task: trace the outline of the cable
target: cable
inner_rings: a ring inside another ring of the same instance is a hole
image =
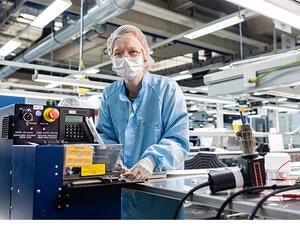
[[[240,111],[240,115],[242,123],[243,124],[245,124],[245,119],[243,115],[242,111]]]
[[[287,163],[291,162],[296,159],[300,157],[300,154],[297,154],[297,155],[293,157],[287,161],[285,162],[280,166],[279,167],[276,171],[276,175],[278,179],[285,180],[297,180],[294,178],[286,178],[279,176],[279,170],[287,164]]]
[[[284,198],[289,198],[296,199],[300,198],[300,194],[286,193],[288,194],[274,195],[275,196],[276,196]]]
[[[258,82],[259,81],[271,73],[281,69],[285,69],[290,67],[299,65],[300,63],[300,61],[294,61],[296,62],[292,62],[281,66],[275,67],[261,74],[257,77]]]
[[[300,185],[298,184],[294,185],[289,187],[283,188],[279,190],[274,191],[267,195],[259,201],[252,211],[249,218],[250,220],[254,220],[253,219],[255,215],[258,210],[267,199],[274,195],[282,192],[296,189],[300,189]]]
[[[240,22],[239,25],[239,29],[240,45],[240,59],[242,60],[244,59],[243,52],[243,41],[242,26],[242,22]],[[240,6],[238,6],[238,11],[240,17]]]
[[[81,0],[80,17],[80,43],[79,60],[79,66],[78,71],[81,72],[82,68],[82,62],[83,46],[83,37],[84,23],[83,12],[85,1],[86,0]]]
[[[219,209],[215,218],[216,219],[220,219],[221,215],[223,212],[225,208],[234,198],[243,193],[248,192],[262,190],[268,189],[272,189],[274,190],[279,188],[290,187],[290,185],[273,185],[269,186],[256,186],[245,188],[229,196],[223,203]]]
[[[187,198],[197,190],[203,187],[208,186],[209,186],[210,183],[209,182],[205,182],[203,183],[202,183],[196,186],[189,191],[181,200],[176,210],[175,217],[174,215],[174,219],[177,219],[178,215],[182,205]]]

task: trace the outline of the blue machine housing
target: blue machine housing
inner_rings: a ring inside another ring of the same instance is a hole
[[[63,178],[64,150],[64,145],[60,144],[50,144],[36,145],[32,145],[25,143],[27,145],[16,145],[13,140],[13,136],[8,128],[8,124],[15,128],[16,119],[9,120],[8,116],[14,116],[16,111],[15,107],[21,105],[15,104],[0,109],[0,182],[0,219],[121,219],[121,189],[122,183],[117,182],[107,184],[103,183],[84,185],[67,185]],[[32,121],[32,126],[33,130],[40,129],[37,122]],[[90,143],[89,139],[84,137],[80,143]],[[48,132],[52,124],[46,126]],[[79,113],[84,116],[87,113]],[[79,142],[75,140],[71,143]],[[25,132],[23,135],[27,136]]]
[[[35,146],[19,145],[14,145],[12,148],[12,185],[10,211],[10,219],[121,219],[121,185],[98,185],[78,186],[74,187],[64,186],[63,177],[63,169],[64,149],[64,145],[39,145]],[[1,212],[6,216],[7,201]]]
[[[12,141],[5,140],[0,140],[0,194],[0,219],[9,219],[10,215],[10,205],[11,179],[12,157]]]
[[[13,142],[12,140],[4,139],[0,138],[0,219],[9,219],[10,215],[10,205],[11,195],[10,197],[11,189],[11,181],[12,159],[12,148]],[[14,114],[14,112],[11,108],[7,107],[5,108],[1,108],[0,111],[0,124],[2,125],[3,116],[5,115],[9,116]],[[0,137],[3,133],[3,128],[4,127],[0,126]]]

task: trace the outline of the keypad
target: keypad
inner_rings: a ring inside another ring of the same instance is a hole
[[[84,138],[84,126],[82,125],[73,125],[69,124],[71,125],[66,125],[65,128],[65,138],[68,139],[80,139]]]

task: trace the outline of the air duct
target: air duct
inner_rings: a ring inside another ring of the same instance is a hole
[[[53,49],[55,49],[68,41],[72,37],[80,32],[80,19],[78,21],[63,29],[56,33],[53,40],[49,39],[41,41],[21,55],[17,57],[14,61],[18,62],[27,63],[31,62],[37,58],[41,57],[49,52]],[[96,5],[88,11],[88,13],[84,16],[84,20],[85,28],[91,27],[92,25],[104,23],[108,20],[121,14],[132,7],[134,4],[135,0],[98,0]],[[7,66],[0,70],[0,79],[4,79],[6,77],[10,75],[19,69],[18,67]]]

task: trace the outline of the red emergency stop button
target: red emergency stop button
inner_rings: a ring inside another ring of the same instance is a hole
[[[47,108],[46,110],[45,108],[43,115],[44,119],[48,122],[52,122],[56,121],[59,117],[59,111],[55,108]]]
[[[55,120],[59,118],[59,111],[56,109],[54,108],[50,110],[49,113],[49,117]]]

